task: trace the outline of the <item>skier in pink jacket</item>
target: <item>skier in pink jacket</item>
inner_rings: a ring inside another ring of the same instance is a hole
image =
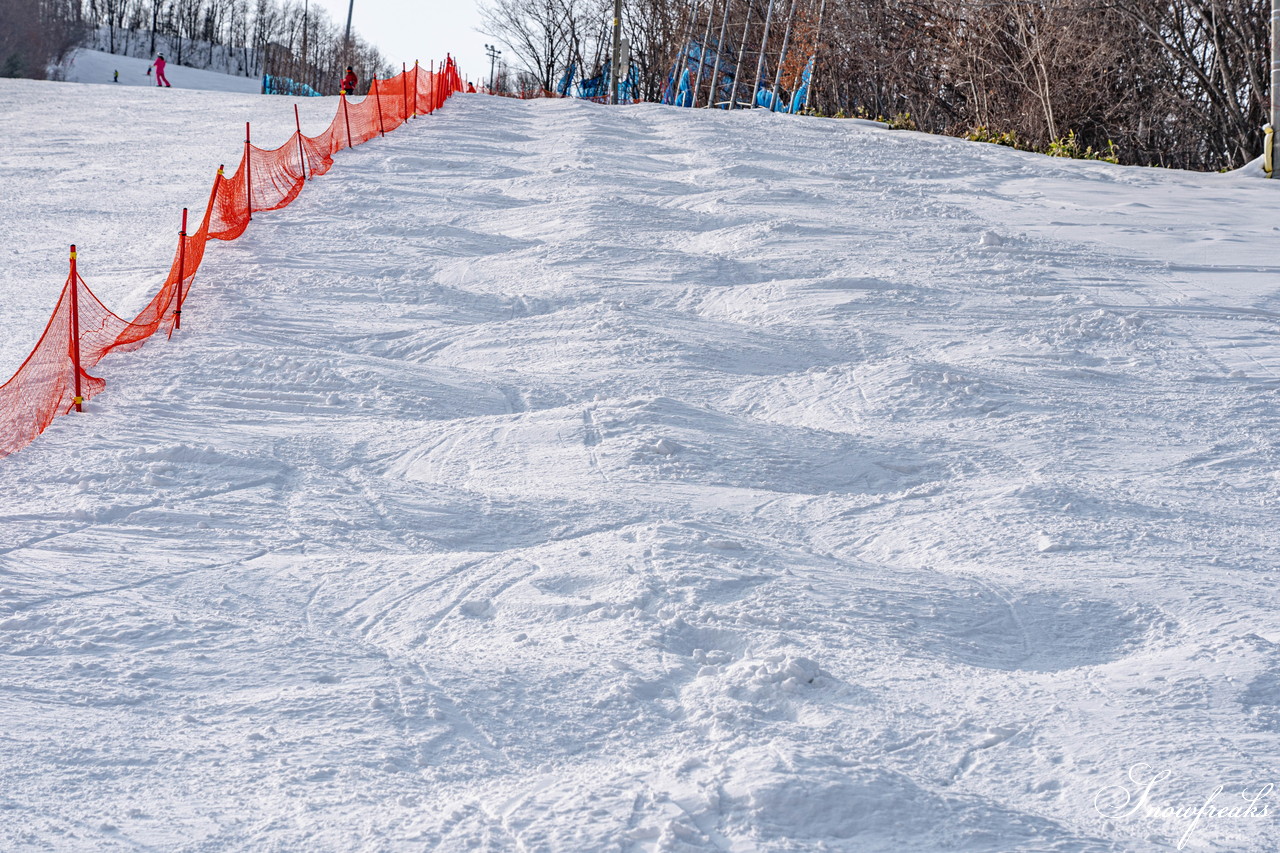
[[[154,67],[156,72],[156,84],[158,87],[162,85],[166,87],[172,87],[165,76],[164,70],[166,65],[166,61],[162,55],[158,55],[152,67]]]

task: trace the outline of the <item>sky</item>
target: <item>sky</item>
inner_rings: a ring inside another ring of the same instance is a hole
[[[463,74],[473,79],[488,76],[488,61],[485,57],[484,45],[495,40],[477,31],[481,20],[474,0],[457,0],[447,3],[410,3],[403,0],[354,0],[352,29],[373,44],[394,64],[406,63],[411,66],[415,59],[426,65],[451,53],[458,61]],[[349,0],[311,0],[313,6],[322,6],[340,26],[345,25]]]

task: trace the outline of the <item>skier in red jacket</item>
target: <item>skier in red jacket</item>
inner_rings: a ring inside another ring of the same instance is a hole
[[[347,66],[345,75],[342,79],[340,85],[340,94],[349,95],[355,94],[355,89],[358,82],[357,77],[351,66]]]
[[[152,66],[156,72],[156,84],[158,87],[162,85],[166,87],[171,87],[171,85],[165,76],[164,70],[166,66],[166,61],[162,55],[158,55]]]

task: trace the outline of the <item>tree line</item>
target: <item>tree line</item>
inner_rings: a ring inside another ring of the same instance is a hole
[[[794,0],[623,0],[622,24],[641,100],[668,99],[680,68],[697,66],[687,57],[720,47],[736,97],[714,87],[707,72],[697,104],[740,98],[751,104],[756,86],[769,88],[777,77],[788,92],[795,90],[810,56],[817,55],[807,107],[818,114],[882,117],[902,126],[999,142],[1030,150],[1107,151],[1124,163],[1208,170],[1236,167],[1258,155],[1268,108],[1269,0]],[[481,9],[487,32],[501,42],[520,69],[516,86],[553,91],[571,66],[591,72],[608,64],[613,10],[612,0],[483,0]]]
[[[344,26],[333,22],[323,9],[296,0],[0,0],[0,76],[44,78],[50,74],[75,46],[86,46],[121,55],[152,56],[162,52],[171,62],[246,76],[269,74],[288,77],[326,94],[336,94],[344,67],[352,65],[362,81],[393,71],[378,51],[353,32],[348,43]]]

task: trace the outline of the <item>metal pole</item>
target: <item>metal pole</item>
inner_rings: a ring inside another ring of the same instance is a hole
[[[408,105],[407,78],[408,79],[406,63],[402,62],[402,106],[403,118],[407,120],[410,116]]]
[[[621,75],[621,28],[622,0],[614,0],[614,8],[611,68],[610,103],[616,105],[620,103]]]
[[[1280,0],[1272,0],[1271,33],[1270,111],[1270,130],[1265,137],[1264,164],[1268,177],[1274,177],[1274,146],[1275,134],[1280,128]]]
[[[183,285],[185,277],[185,256],[186,252],[188,209],[182,208],[182,224],[179,234],[179,275],[176,298],[177,306],[174,311],[174,330],[180,330],[181,316],[181,308],[183,300]]]
[[[696,10],[697,0],[690,0],[688,19],[684,44],[681,54],[681,58],[674,81],[673,105],[678,100],[679,86],[689,62],[689,48],[696,24]]]
[[[711,30],[715,7],[715,0],[709,0],[707,21],[699,53],[699,62],[694,84],[692,88],[692,98],[690,106],[696,109],[705,62],[705,53]]]
[[[824,18],[826,0],[821,0],[813,50],[810,60],[811,65],[810,70],[810,80],[805,95],[805,102],[800,109],[807,109],[810,98],[814,88],[814,79],[817,69],[816,61],[818,56],[821,42],[822,23]]]
[[[300,161],[302,171],[303,181],[307,180],[307,174],[306,161],[302,139],[298,107],[295,103],[295,115],[296,133],[299,151]]]
[[[1272,0],[1271,33],[1271,71],[1270,82],[1271,88],[1270,121],[1273,128],[1280,128],[1280,0]]]
[[[251,165],[250,123],[246,121],[246,134],[244,159],[246,186],[246,199],[247,217],[251,222],[252,216],[252,194]]]
[[[713,109],[716,105],[716,97],[720,84],[720,70],[725,38],[727,30],[727,26],[732,0],[725,0],[725,4],[716,49],[716,58],[708,93],[707,107]]]
[[[419,89],[419,62],[415,59],[414,82],[413,113],[415,117],[418,115],[417,105],[418,107]]]
[[[351,64],[350,59],[350,37],[354,0],[349,0],[349,6],[344,38],[344,65]]]
[[[745,57],[746,40],[748,36],[751,8],[751,3],[747,2],[743,33],[740,44],[740,48],[735,68],[728,106],[729,111],[736,108],[737,93],[740,80],[742,76],[741,67]]]
[[[346,133],[348,145],[348,149],[353,147],[349,121],[349,116],[347,98],[345,94],[340,95],[346,128]]]
[[[750,95],[751,108],[755,109],[761,79],[764,72],[765,55],[771,24],[772,14],[774,7],[774,0],[769,0],[756,70],[752,83]]]
[[[777,103],[780,93],[781,81],[784,63],[786,59],[796,6],[796,0],[792,0],[789,11],[784,35],[784,39],[777,64],[770,102],[770,111],[777,111]]]
[[[78,292],[79,278],[77,270],[77,254],[76,247],[73,243],[70,248],[70,272],[69,281],[71,289],[70,294],[71,325],[70,336],[70,356],[72,361],[74,394],[73,399],[74,408],[78,412],[82,412],[83,400],[81,382],[81,365],[79,337],[80,333],[79,325]]]
[[[309,84],[309,74],[307,61],[308,45],[308,35],[307,28],[309,13],[309,0],[304,0],[304,13],[302,37],[302,82]]]
[[[371,88],[374,90],[376,105],[379,119],[380,129],[380,135],[385,137],[385,130],[380,99],[380,88],[378,85],[378,78],[374,75]]]
[[[493,95],[495,84],[495,71],[496,59],[503,53],[493,45],[485,44],[486,55],[491,59],[491,65],[489,85],[489,93]]]

